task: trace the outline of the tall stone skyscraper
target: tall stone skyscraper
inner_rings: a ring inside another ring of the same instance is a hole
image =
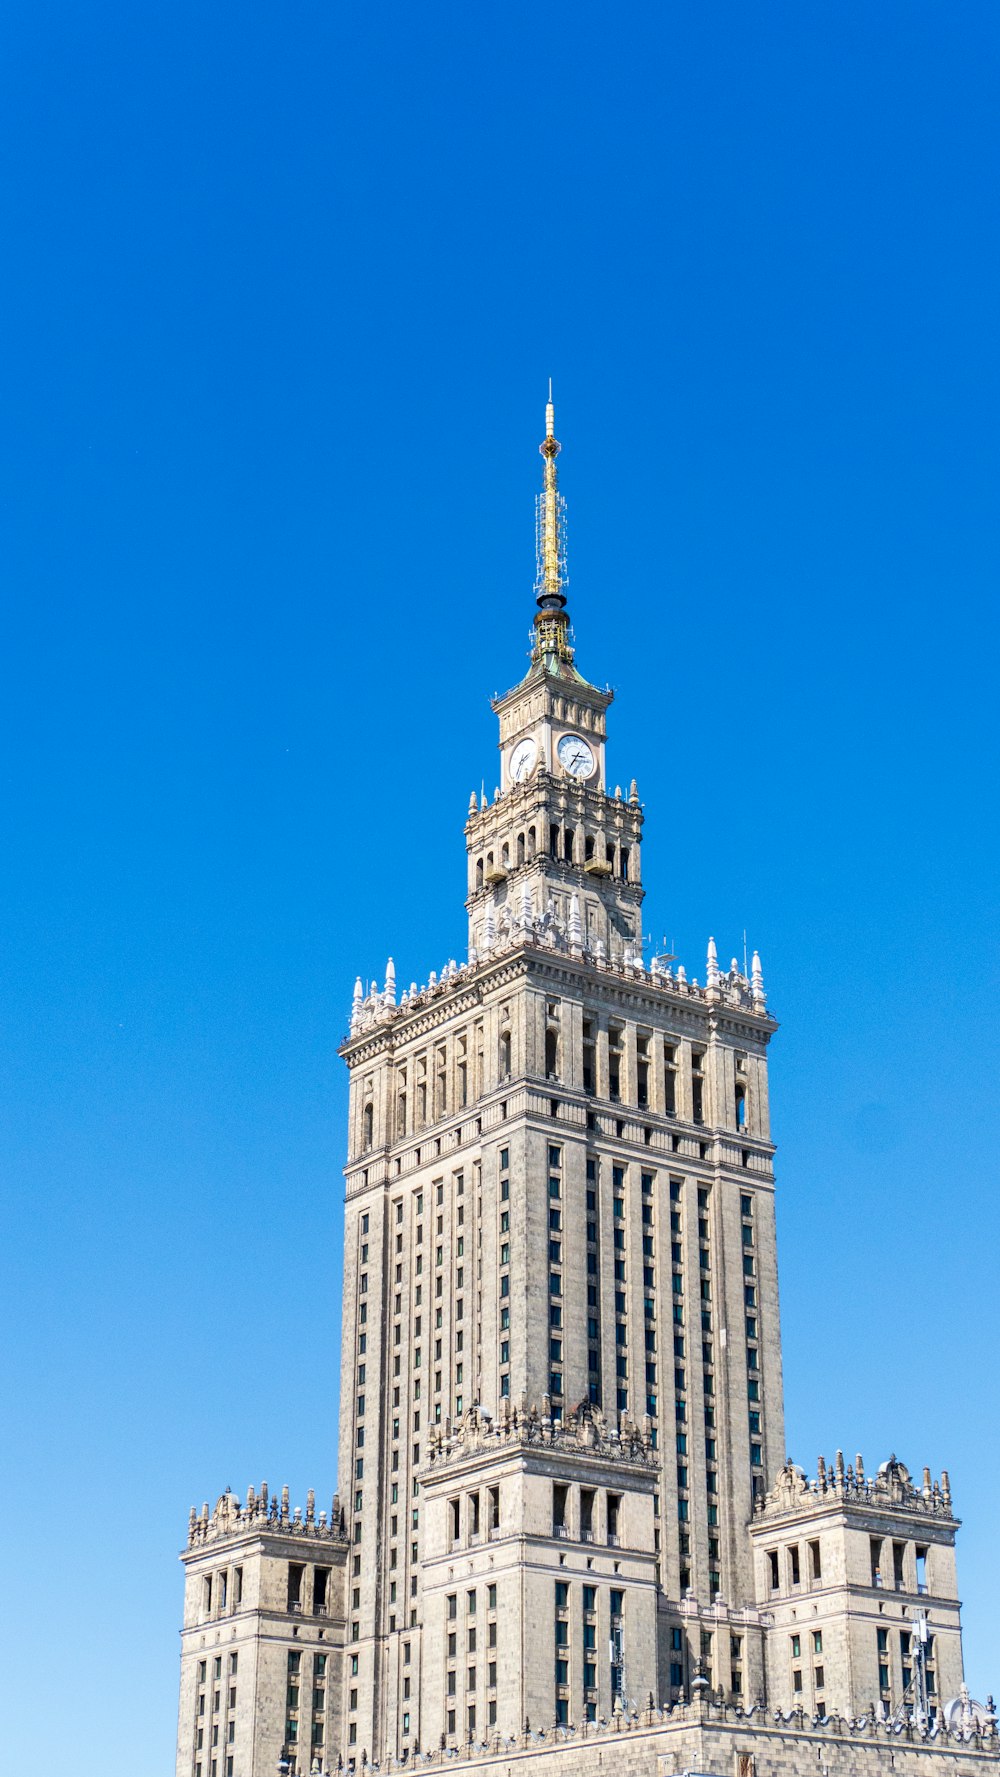
[[[675,1728],[709,1699],[741,1720],[775,1705],[824,1723],[872,1708],[873,1731],[900,1710],[944,1726],[938,1698],[961,1698],[962,1666],[949,1483],[915,1485],[895,1458],[870,1479],[839,1456],[810,1483],[785,1458],[767,1047],[773,1032],[759,960],[722,969],[710,938],[701,983],[667,956],[644,956],[640,794],[607,778],[606,725],[612,694],[581,676],[570,640],[553,406],[548,402],[538,511],[535,639],[526,676],[493,704],[499,723],[499,786],[492,800],[472,795],[466,820],[468,960],[398,994],[391,963],[382,989],[357,985],[344,1057],[350,1073],[338,1493],[331,1512],[296,1514],[261,1490],[192,1516],[188,1545],[178,1777],[244,1777],[463,1751],[469,1758],[509,1740],[546,1758],[564,1734],[600,1733],[667,1710]]]
[[[431,1604],[425,1570],[431,1515],[424,1476],[435,1445],[478,1406],[496,1421],[535,1408],[548,1422],[583,1408],[603,1436],[610,1427],[649,1442],[654,1478],[649,1514],[625,1497],[617,1536],[629,1548],[633,1519],[649,1521],[640,1581],[664,1670],[651,1669],[653,1635],[629,1649],[627,1613],[623,1617],[626,1683],[641,1678],[642,1693],[670,1686],[670,1629],[681,1622],[667,1600],[753,1597],[747,1535],[752,1500],[784,1455],[766,1046],[773,1029],[756,960],[749,980],[734,966],[723,974],[710,947],[703,987],[672,967],[642,964],[642,813],[635,781],[627,793],[605,778],[610,695],[580,674],[570,644],[561,546],[561,500],[551,402],[543,447],[534,646],[527,675],[494,705],[499,722],[500,789],[467,819],[469,963],[397,1005],[383,995],[358,1005],[345,1055],[351,1074],[340,1450],[341,1489],[351,1475],[359,1571],[351,1588],[350,1624],[359,1626],[358,1718],[372,1719],[375,1746],[402,1744],[404,1707],[397,1675]],[[593,1658],[555,1684],[555,1660],[525,1672],[515,1719],[611,1711],[608,1556]],[[452,1704],[445,1671],[435,1672],[419,1702],[420,1733],[492,1725],[488,1660],[460,1661]],[[576,1526],[546,1523],[548,1566],[579,1542]],[[510,1568],[511,1601],[503,1613],[521,1609],[519,1563]],[[421,1671],[436,1666],[430,1647],[420,1647]]]

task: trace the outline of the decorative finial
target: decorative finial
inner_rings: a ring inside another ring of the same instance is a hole
[[[710,937],[708,941],[707,954],[706,983],[707,987],[714,988],[718,985],[719,977],[717,949],[714,937]]]
[[[390,957],[387,961],[383,1002],[386,1007],[394,1007],[396,1003],[396,981],[393,957]]]
[[[754,1009],[763,1010],[766,1004],[761,963],[759,954],[755,949],[752,956],[751,973],[751,996]]]
[[[543,489],[536,502],[536,577],[535,588],[538,611],[535,620],[535,646],[532,660],[540,661],[548,657],[568,664],[572,659],[572,651],[568,643],[568,621],[564,588],[568,580],[565,558],[565,504],[558,490],[556,459],[562,447],[555,436],[554,409],[550,379],[548,400],[545,412],[545,437],[539,448],[543,458]]]

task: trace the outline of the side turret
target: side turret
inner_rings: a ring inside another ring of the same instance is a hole
[[[288,1487],[273,1495],[266,1484],[248,1488],[245,1503],[227,1488],[210,1512],[208,1503],[190,1513],[184,1553],[185,1588],[178,1737],[178,1770],[209,1771],[223,1750],[234,1771],[276,1771],[282,1758],[294,1769],[297,1751],[327,1768],[327,1750],[341,1743],[347,1543],[339,1496],[317,1514],[314,1491],[308,1492],[305,1509],[290,1504]]]
[[[757,1505],[751,1526],[758,1604],[774,1618],[767,1639],[768,1692],[778,1706],[858,1717],[875,1699],[885,1720],[902,1711],[933,1722],[944,1698],[957,1695],[963,1680],[960,1617],[954,1549],[957,1528],[947,1473],[935,1482],[925,1468],[921,1486],[914,1483],[907,1468],[893,1454],[869,1477],[859,1454],[851,1464],[838,1449],[832,1464],[820,1457],[814,1480],[789,1461],[779,1472],[771,1490]]]

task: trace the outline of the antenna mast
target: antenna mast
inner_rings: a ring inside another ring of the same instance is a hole
[[[535,659],[548,654],[568,662],[573,659],[567,636],[569,622],[565,609],[566,603],[565,588],[568,582],[565,543],[565,502],[558,490],[557,459],[561,446],[555,435],[551,379],[545,413],[545,437],[539,447],[544,462],[542,491],[536,496],[536,567],[535,590],[538,611],[535,618]]]

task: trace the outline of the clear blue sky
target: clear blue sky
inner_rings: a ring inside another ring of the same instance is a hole
[[[172,1768],[182,1539],[189,1505],[251,1480],[333,1491],[345,1072],[336,1055],[354,980],[394,954],[402,983],[463,952],[463,822],[470,789],[497,776],[489,694],[520,676],[532,609],[533,515],[545,379],[555,377],[578,658],[588,676],[613,682],[611,778],[637,776],[647,813],[647,927],[701,976],[710,931],[726,962],[748,929],[782,1027],[773,1047],[789,1452],[804,1464],[842,1447],[951,1470],[959,1514],[969,1679],[979,1695],[1000,1683],[996,1518],[997,988],[998,149],[999,19],[989,3],[574,5],[71,4],[38,0],[7,12],[1,72],[0,567],[4,585],[3,1127],[6,1649],[0,1763],[27,1752],[38,1713],[48,1722],[39,1767],[93,1777],[160,1777]]]

